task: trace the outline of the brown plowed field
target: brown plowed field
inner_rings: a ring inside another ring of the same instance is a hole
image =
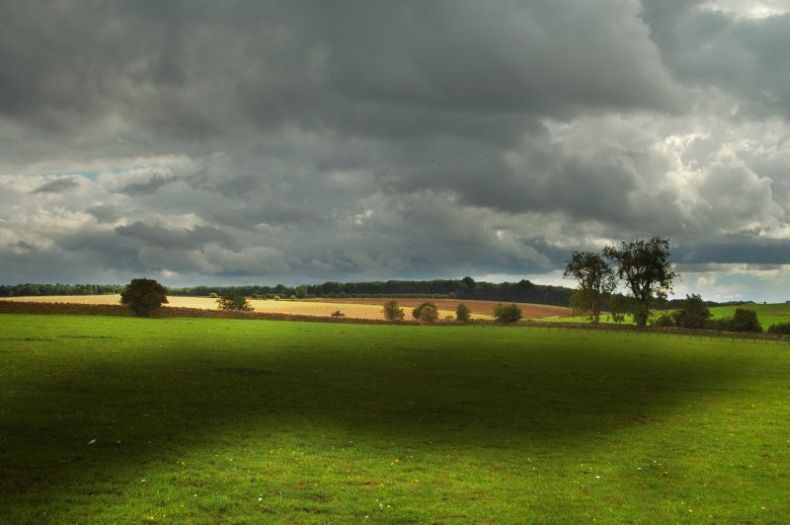
[[[495,306],[501,302],[510,304],[505,301],[466,300],[450,299],[415,298],[394,298],[405,309],[412,309],[424,302],[430,302],[436,305],[438,309],[454,312],[458,304],[462,302],[468,306],[473,314],[491,317]],[[571,315],[571,310],[565,307],[526,303],[515,303],[520,307],[525,319],[535,319],[558,316],[563,317]],[[334,298],[330,299],[312,299],[307,301],[320,302],[329,301],[336,303],[378,305],[382,305],[389,299],[385,298]]]

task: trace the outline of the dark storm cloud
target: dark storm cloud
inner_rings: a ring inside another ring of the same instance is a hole
[[[701,242],[690,245],[681,246],[675,252],[677,261],[684,264],[717,263],[727,264],[738,263],[774,265],[790,264],[790,242],[784,241],[756,240],[748,238],[742,238],[713,243]]]
[[[119,235],[133,239],[145,245],[175,250],[200,248],[209,243],[214,243],[232,250],[238,248],[238,242],[230,235],[217,228],[200,226],[190,229],[173,229],[155,224],[149,224],[139,221],[126,226],[119,226],[114,229]]]
[[[615,239],[664,234],[678,243],[677,258],[689,264],[782,263],[790,233],[790,113],[789,14],[751,19],[730,11],[759,1],[562,0],[553,2],[444,0],[371,3],[363,0],[255,2],[166,1],[118,2],[69,0],[57,2],[7,2],[0,4],[0,247],[1,280],[15,281],[39,271],[41,281],[76,275],[122,278],[153,271],[184,282],[262,278],[282,281],[539,273],[559,269],[572,248],[594,249]],[[31,263],[29,246],[35,246],[41,260]]]
[[[698,85],[726,90],[736,94],[739,102],[746,110],[768,116],[778,111],[790,118],[790,53],[790,13],[762,18],[739,19],[726,12],[699,8],[700,2],[684,2],[660,0],[644,0],[645,10],[643,17],[651,27],[654,39],[662,49],[664,58],[670,68],[682,79]]]
[[[121,189],[120,192],[131,196],[138,195],[145,195],[154,193],[161,187],[174,181],[174,178],[158,175],[154,175],[144,182],[139,182],[131,183]]]
[[[74,180],[70,178],[59,178],[46,183],[34,190],[33,193],[62,193],[74,188],[78,187],[78,183]]]

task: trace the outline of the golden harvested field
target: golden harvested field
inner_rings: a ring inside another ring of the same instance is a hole
[[[496,305],[501,302],[508,303],[504,301],[465,300],[449,299],[414,298],[395,298],[409,316],[411,309],[424,302],[430,302],[436,305],[441,312],[446,311],[454,313],[455,309],[459,303],[465,303],[473,314],[473,317],[480,316],[479,318],[491,318]],[[526,303],[515,303],[520,307],[525,319],[538,319],[548,317],[565,317],[571,315],[571,310],[565,307]],[[381,305],[389,299],[386,298],[344,298],[330,300],[336,303],[343,303]],[[311,301],[321,301],[319,298]]]
[[[385,300],[368,301],[366,305],[343,300],[330,302],[317,301],[263,300],[249,300],[255,311],[272,313],[329,317],[333,312],[340,310],[347,318],[362,319],[383,319],[382,306]],[[85,296],[47,296],[25,297],[10,297],[2,299],[17,301],[51,303],[89,304],[120,304],[120,295],[87,295]],[[217,310],[216,299],[205,297],[194,297],[168,296],[169,306]],[[454,315],[455,304],[450,308],[443,308],[438,302],[440,318]],[[414,301],[413,306],[407,307],[404,300],[403,305],[407,320],[411,318],[411,309],[422,301]],[[490,314],[473,312],[472,317],[478,319],[491,319]]]

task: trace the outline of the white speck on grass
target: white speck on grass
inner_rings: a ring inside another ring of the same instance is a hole
[[[87,443],[90,445],[92,445],[96,443],[96,439],[94,439],[96,438],[92,439]]]

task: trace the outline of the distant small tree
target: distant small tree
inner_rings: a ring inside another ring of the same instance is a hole
[[[760,325],[756,311],[747,309],[736,308],[733,315],[730,326],[730,331],[741,332],[756,332],[758,333],[763,331],[762,326]]]
[[[497,322],[504,323],[514,323],[519,321],[522,317],[522,310],[515,304],[503,305],[505,304],[497,304],[494,310],[494,316]]]
[[[652,326],[665,328],[670,327],[676,326],[675,320],[673,316],[667,313],[663,313],[652,321]]]
[[[471,320],[471,313],[469,307],[463,303],[459,303],[456,308],[456,321],[463,323],[469,323]]]
[[[245,312],[253,310],[253,307],[245,297],[240,295],[229,295],[220,297],[217,301],[218,309],[228,311],[240,311]]]
[[[692,294],[686,296],[680,309],[673,313],[673,317],[678,327],[693,329],[703,329],[710,326],[710,320],[712,315],[699,294]]]
[[[568,277],[574,277],[578,282],[578,288],[571,298],[571,306],[575,313],[588,313],[594,323],[598,324],[604,299],[613,292],[617,284],[613,270],[602,256],[595,253],[582,251],[573,253],[567,264],[563,276]]]
[[[434,305],[430,304],[425,304],[421,310],[419,316],[419,321],[427,323],[433,323],[437,321],[439,317],[438,311]]]
[[[124,289],[121,294],[121,303],[129,307],[137,316],[149,316],[159,309],[162,305],[168,303],[166,295],[166,288],[156,281],[151,279],[143,278],[133,279]]]
[[[412,314],[413,318],[418,320],[421,319],[421,315],[422,311],[425,307],[432,307],[435,311],[437,309],[434,303],[428,302],[423,302],[412,310]]]
[[[385,319],[392,321],[398,321],[403,320],[404,316],[404,312],[400,307],[397,301],[392,300],[387,302],[383,306],[383,311]]]
[[[771,334],[775,334],[790,335],[790,322],[781,323],[775,324],[769,327],[767,331]]]
[[[652,300],[666,298],[667,291],[671,290],[672,282],[676,275],[669,261],[669,240],[655,237],[649,240],[623,241],[616,247],[606,247],[603,251],[603,255],[618,264],[617,275],[624,280],[634,299],[634,309],[633,314],[636,325],[643,328],[646,324],[649,316],[649,305]]]

